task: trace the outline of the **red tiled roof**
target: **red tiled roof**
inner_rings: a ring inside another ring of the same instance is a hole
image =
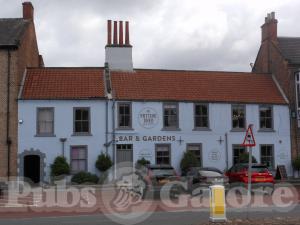
[[[24,99],[77,99],[100,98],[105,98],[105,92],[103,76],[103,68],[29,68],[26,75],[23,89],[21,98]]]
[[[112,72],[112,84],[117,99],[124,100],[160,100],[175,101],[177,100],[184,101],[228,102],[286,104],[284,99],[273,80],[270,74],[260,74],[237,72],[194,71],[155,70],[137,69],[134,73],[118,72]]]
[[[170,101],[191,101],[222,102],[256,103],[287,104],[273,80],[270,74],[260,74],[236,72],[196,71],[158,70],[137,69],[133,72],[111,71],[112,85],[116,98],[120,100]],[[105,92],[103,76],[103,68],[29,68],[26,77],[21,98],[24,99],[78,99],[101,98],[105,97]]]

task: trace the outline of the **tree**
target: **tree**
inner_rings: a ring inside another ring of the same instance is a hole
[[[51,166],[51,176],[54,177],[63,175],[67,175],[70,174],[70,167],[66,160],[66,158],[62,156],[59,156],[55,158],[54,162]]]
[[[181,170],[184,175],[188,172],[189,168],[194,167],[199,167],[200,165],[200,163],[198,159],[195,154],[191,151],[186,151],[184,154],[180,164]]]
[[[96,163],[95,164],[95,165],[98,170],[102,172],[104,172],[108,170],[112,165],[112,161],[109,155],[102,153],[98,156]]]
[[[246,152],[242,154],[241,154],[239,158],[239,162],[242,163],[249,163],[249,154],[250,153]],[[257,162],[256,158],[252,155],[252,163],[257,163]]]

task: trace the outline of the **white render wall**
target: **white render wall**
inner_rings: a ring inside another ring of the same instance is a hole
[[[194,126],[193,115],[194,109],[193,103],[179,102],[179,123],[180,131],[162,131],[163,125],[162,114],[163,102],[132,102],[132,124],[133,130],[116,130],[117,144],[133,144],[134,158],[134,162],[143,156],[155,163],[155,144],[166,143],[171,145],[171,162],[178,172],[180,172],[179,166],[180,161],[188,143],[202,143],[203,166],[209,166],[216,167],[222,170],[226,168],[226,150],[225,133],[228,137],[228,160],[229,168],[232,164],[232,144],[241,144],[245,136],[245,132],[231,132],[231,104],[209,103],[209,117],[210,131],[193,131]],[[67,138],[65,145],[65,151],[68,161],[70,156],[70,146],[75,145],[88,145],[88,170],[96,174],[95,161],[100,152],[105,150],[105,101],[97,100],[93,100],[89,101],[85,100],[71,101],[57,100],[45,101],[19,101],[19,119],[24,120],[23,124],[19,124],[19,153],[25,150],[34,149],[38,149],[46,154],[46,182],[49,178],[49,168],[55,157],[61,154],[62,150],[62,145],[59,140],[61,138]],[[253,149],[254,156],[260,161],[260,144],[274,144],[275,165],[285,165],[289,176],[292,174],[291,168],[290,131],[289,110],[287,106],[273,105],[274,125],[274,132],[259,132],[259,105],[251,104],[246,104],[246,124],[254,124],[253,129],[257,144]],[[35,137],[36,129],[36,107],[55,107],[55,133],[56,137]],[[91,117],[91,130],[92,136],[72,136],[73,130],[73,107],[90,107]],[[155,127],[149,129],[142,127],[138,121],[139,113],[146,108],[150,108],[158,113],[159,120]],[[176,141],[143,141],[143,136],[175,136]],[[141,141],[119,141],[119,136],[138,136]],[[112,102],[109,102],[109,130],[110,134],[109,141],[111,140],[112,125],[111,116]],[[112,155],[112,144],[108,152]],[[219,142],[220,136],[223,141]]]

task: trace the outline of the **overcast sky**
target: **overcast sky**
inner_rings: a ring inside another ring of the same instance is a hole
[[[300,36],[300,0],[209,0],[205,1],[199,0],[32,0],[35,10],[35,23],[40,53],[43,55],[46,66],[104,66],[104,47],[106,43],[106,24],[108,19],[130,21],[130,40],[133,47],[133,62],[135,68],[191,69],[202,70],[250,71],[249,63],[254,62],[259,47],[261,35],[260,28],[267,13],[275,10],[278,21],[278,36]],[[0,17],[22,17],[22,0],[0,0]]]

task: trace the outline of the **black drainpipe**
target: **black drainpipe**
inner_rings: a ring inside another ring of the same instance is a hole
[[[7,151],[7,178],[9,181],[10,175],[10,156],[11,146],[12,142],[10,136],[10,85],[11,61],[11,54],[10,50],[7,50],[7,58],[8,56],[7,65],[7,108],[6,117],[7,115],[6,131],[7,137],[6,135]]]

